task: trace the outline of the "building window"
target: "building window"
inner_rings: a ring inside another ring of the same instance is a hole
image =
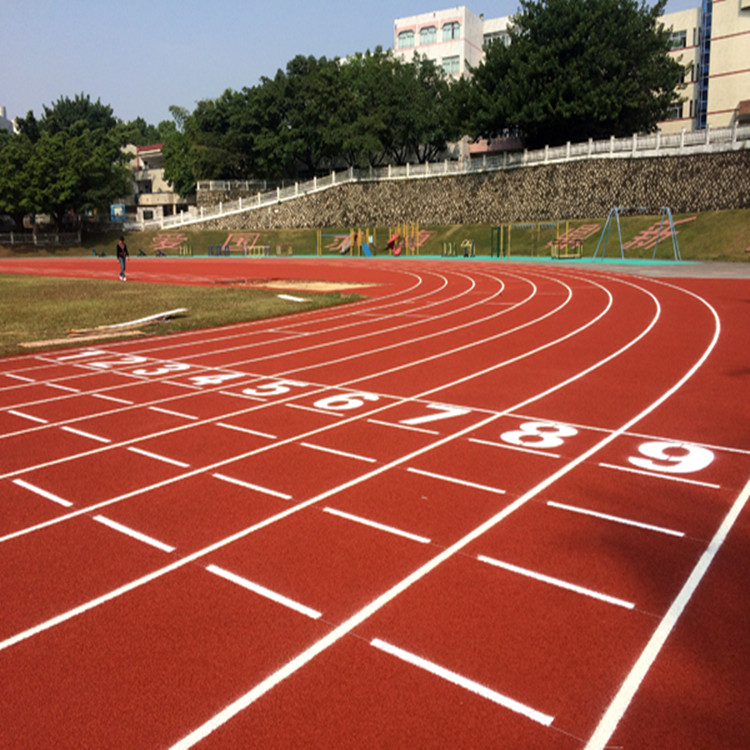
[[[412,29],[407,31],[403,31],[398,34],[398,48],[401,49],[410,48],[415,46],[415,33]]]
[[[687,33],[684,29],[681,31],[673,31],[670,36],[671,49],[678,49],[686,47]]]
[[[442,30],[442,41],[449,41],[460,38],[460,22],[450,22],[443,25]]]
[[[420,30],[420,34],[419,41],[420,45],[432,44],[437,41],[437,28],[434,26],[427,26],[429,27],[424,27]]]
[[[459,72],[460,64],[460,60],[459,56],[452,56],[443,58],[442,63],[442,67],[444,72],[449,75],[457,75]]]
[[[487,48],[492,43],[497,41],[508,47],[510,43],[510,37],[507,31],[499,31],[495,32],[491,32],[484,35],[483,40],[484,47]]]
[[[672,106],[667,113],[666,118],[668,120],[677,120],[682,118],[683,114],[683,106],[681,102]]]

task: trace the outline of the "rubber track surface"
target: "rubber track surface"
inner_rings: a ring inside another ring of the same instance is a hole
[[[4,748],[650,748],[744,748],[750,746],[746,696],[750,673],[750,517],[749,280],[634,275],[566,265],[379,259],[131,259],[128,283],[224,283],[248,277],[363,282],[364,300],[347,306],[224,328],[45,352],[0,360],[0,746]],[[117,270],[98,258],[2,262],[2,272],[113,278]]]

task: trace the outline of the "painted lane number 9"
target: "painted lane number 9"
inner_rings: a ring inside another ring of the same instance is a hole
[[[638,450],[641,456],[628,458],[629,463],[641,469],[655,472],[681,474],[697,472],[707,467],[714,459],[713,452],[705,448],[693,445],[662,441],[653,441],[639,445]]]

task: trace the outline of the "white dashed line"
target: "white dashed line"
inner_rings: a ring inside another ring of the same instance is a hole
[[[323,614],[317,611],[267,588],[239,576],[215,565],[207,565],[206,570],[224,579],[293,610],[314,619],[320,618]]]
[[[174,459],[163,456],[146,450],[131,446],[126,449],[130,451],[165,463],[177,466],[182,468],[186,468],[190,466],[190,464]]]
[[[445,668],[435,663],[376,638],[371,641],[371,645],[380,650],[452,683],[514,712],[524,716],[544,726],[550,726],[554,720],[553,716],[541,712],[466,677]]]
[[[504,490],[486,485],[480,484],[457,478],[431,472],[409,467],[406,471],[425,476],[443,481],[489,492],[497,494],[506,494]]]
[[[258,485],[246,482],[218,473],[213,473],[213,477],[222,481],[265,494],[287,500],[291,500],[293,496],[283,493]]]
[[[341,511],[336,510],[329,507],[324,507],[324,512],[370,527],[424,544],[430,543],[430,539],[367,519]]]
[[[664,534],[679,537],[685,537],[684,531],[682,532],[621,517],[607,514],[591,510],[568,505],[551,501],[547,501],[547,505],[551,507],[569,511],[579,514],[593,517],[618,523]]]
[[[175,548],[151,537],[114,521],[101,515],[96,515],[93,519],[113,530],[117,531],[137,540],[147,544],[165,552],[173,552]]]
[[[624,600],[556,578],[491,558],[480,554],[477,559],[493,566],[545,583],[593,598],[608,603],[628,609],[634,609],[635,604]]]
[[[74,504],[54,494],[40,488],[21,479],[12,480],[14,484],[53,502],[65,507],[70,507]]]

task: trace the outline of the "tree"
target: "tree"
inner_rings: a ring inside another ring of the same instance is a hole
[[[520,0],[521,9],[509,31],[511,41],[507,48],[496,42],[488,48],[485,60],[475,72],[476,100],[481,108],[473,122],[474,133],[487,136],[508,128],[519,127],[529,148],[610,136],[625,136],[637,132],[653,132],[679,97],[676,88],[680,81],[682,66],[668,56],[670,35],[658,21],[667,0],[660,0],[652,7],[634,0]]]
[[[187,136],[184,131],[189,114],[184,108],[172,106],[169,109],[174,121],[163,121],[158,125],[160,139],[163,144],[162,151],[164,158],[164,178],[171,183],[175,191],[183,198],[194,194],[196,190],[196,179],[190,163],[189,152],[190,146]]]
[[[25,148],[26,159],[23,170],[24,183],[23,194],[14,199],[17,211],[51,214],[59,229],[70,214],[76,215],[95,208],[104,209],[114,200],[123,196],[132,188],[129,173],[124,164],[125,156],[122,151],[123,135],[110,107],[90,100],[89,96],[81,94],[71,100],[63,96],[51,107],[44,106],[44,116],[38,121],[31,112],[20,121],[21,136],[27,143],[20,141],[15,146]]]
[[[32,142],[24,135],[12,135],[0,130],[0,213],[9,214],[13,219],[18,229],[22,228],[24,215],[33,211],[28,192],[28,166],[33,148]]]

